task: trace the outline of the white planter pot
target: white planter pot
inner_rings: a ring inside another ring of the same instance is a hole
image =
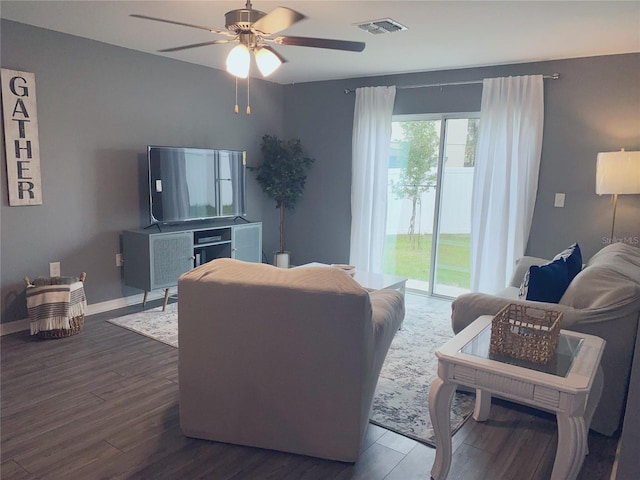
[[[281,253],[276,252],[275,254],[274,252],[274,264],[276,267],[285,268],[289,268],[289,252],[285,252]]]

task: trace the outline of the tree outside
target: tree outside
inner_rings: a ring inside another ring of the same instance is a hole
[[[401,151],[405,152],[406,165],[403,166],[398,183],[392,184],[392,190],[398,199],[408,198],[412,203],[412,209],[408,231],[409,244],[411,249],[416,249],[416,241],[419,237],[419,232],[416,232],[416,214],[421,201],[421,196],[431,188],[435,188],[437,177],[437,168],[439,144],[439,132],[435,127],[441,122],[429,121],[408,121],[400,123],[403,136],[399,146]]]
[[[475,167],[475,154],[477,142],[479,126],[479,119],[469,119],[467,126],[467,136],[465,148],[464,159],[464,167]]]

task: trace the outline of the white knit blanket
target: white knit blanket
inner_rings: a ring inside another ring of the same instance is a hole
[[[68,330],[70,326],[70,319],[85,314],[87,305],[82,281],[78,281],[71,284],[35,286],[29,286],[26,291],[27,303],[30,320],[31,336],[41,331],[57,330],[61,329]]]

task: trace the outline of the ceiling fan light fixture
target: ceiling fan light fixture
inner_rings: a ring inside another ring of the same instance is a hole
[[[239,42],[236,46],[230,50],[226,58],[226,71],[235,77],[236,99],[234,111],[238,114],[238,78],[247,79],[247,114],[250,114],[249,95],[250,72],[253,52],[257,66],[264,78],[270,75],[288,61],[266,43],[281,45],[309,47],[355,52],[362,52],[366,46],[364,42],[298,36],[280,35],[280,33],[307,17],[287,7],[277,7],[268,13],[253,9],[251,0],[246,0],[245,8],[230,11],[225,14],[225,30],[160,18],[137,14],[132,14],[133,17],[203,30],[222,36],[226,38],[158,50],[161,52],[175,52],[205,46]],[[386,19],[376,22],[376,28],[399,30],[405,28]]]
[[[250,52],[246,45],[241,43],[233,48],[229,53],[226,60],[226,68],[229,73],[240,78],[247,78],[249,72],[251,60],[250,56]]]
[[[256,63],[263,77],[267,77],[280,67],[282,63],[281,59],[270,49],[265,47],[260,47],[255,50],[255,55]]]

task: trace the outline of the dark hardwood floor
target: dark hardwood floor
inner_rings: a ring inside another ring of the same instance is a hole
[[[397,480],[428,479],[435,452],[432,448],[370,424],[366,444],[358,463],[348,464],[277,452],[192,439],[182,436],[179,426],[178,401],[177,349],[108,323],[107,318],[128,313],[141,307],[132,307],[115,312],[87,317],[83,331],[76,336],[55,340],[38,340],[23,332],[1,337],[1,451],[0,478],[5,479],[220,479]],[[449,478],[463,480],[548,479],[552,468],[557,440],[554,416],[504,402],[494,401],[489,422],[477,423],[470,419],[453,438],[454,455]],[[590,432],[589,451],[579,478],[593,480],[609,478],[618,440]]]

